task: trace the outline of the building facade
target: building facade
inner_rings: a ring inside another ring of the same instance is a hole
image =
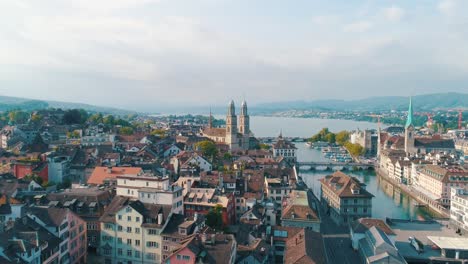
[[[121,175],[117,176],[117,186],[116,191],[117,195],[129,197],[140,200],[141,202],[151,204],[168,205],[172,207],[172,213],[183,214],[184,210],[183,201],[182,188],[179,186],[170,184],[168,176],[161,177],[146,173],[137,175]]]
[[[108,207],[105,213],[101,218],[101,239],[100,254],[103,255],[106,264],[133,263],[149,264],[158,263],[162,263],[162,242],[161,233],[171,216],[171,207],[163,205],[145,204],[139,201],[134,201],[127,197],[116,196]]]
[[[451,199],[450,216],[450,220],[451,224],[455,226],[458,230],[457,231],[465,234],[468,233],[468,190],[461,188],[451,188]]]
[[[336,172],[333,174],[321,179],[321,201],[326,207],[326,211],[337,224],[346,224],[357,219],[365,217],[371,217],[372,213],[372,198],[375,197],[365,189],[365,185],[355,178],[347,175],[341,172]]]

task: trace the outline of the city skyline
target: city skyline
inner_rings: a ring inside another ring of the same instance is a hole
[[[251,105],[268,102],[327,99],[358,99],[376,96],[398,95],[405,96],[441,92],[468,92],[468,52],[464,48],[468,42],[468,36],[462,11],[468,7],[466,2],[454,0],[427,1],[423,4],[404,1],[356,1],[352,3],[309,1],[298,1],[293,4],[279,1],[221,1],[205,0],[197,1],[137,0],[99,1],[75,0],[66,4],[55,1],[36,3],[28,1],[4,1],[0,3],[0,73],[0,95],[83,103],[143,111],[153,110],[155,105],[224,105],[230,97],[240,102],[244,94]]]

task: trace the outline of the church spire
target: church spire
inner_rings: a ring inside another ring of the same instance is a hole
[[[213,122],[212,124],[213,119],[212,121],[212,115],[211,106],[210,108],[209,122],[208,126],[209,124],[209,128],[212,128]]]
[[[407,119],[406,123],[405,128],[407,128],[412,125],[414,126],[413,123],[413,110],[412,103],[412,99],[410,96],[410,99],[408,113]]]

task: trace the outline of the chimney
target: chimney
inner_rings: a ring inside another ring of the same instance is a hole
[[[108,166],[110,167],[107,167],[107,173],[110,174],[112,173],[112,167]]]
[[[248,192],[248,177],[246,176],[244,176],[244,192]]]
[[[157,222],[158,220],[158,225],[162,225],[163,221],[163,213],[159,213],[158,215],[158,219]]]
[[[188,180],[187,181],[187,193],[190,193],[192,184],[191,181],[191,179],[190,179]]]

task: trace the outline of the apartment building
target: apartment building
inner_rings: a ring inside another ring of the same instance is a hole
[[[436,165],[429,164],[422,167],[419,171],[417,184],[415,187],[427,196],[446,208],[450,206],[451,187],[466,189],[468,188],[468,171],[461,167],[457,166],[451,166],[443,167]]]
[[[184,213],[183,198],[183,188],[174,184],[170,184],[168,176],[159,176],[149,173],[143,173],[135,175],[119,175],[116,177],[117,181],[117,186],[116,191],[117,195],[129,197],[137,199],[144,203],[152,204],[167,205],[172,206],[172,213],[182,214]]]
[[[101,239],[100,252],[104,257],[105,264],[126,264],[133,263],[150,264],[162,262],[162,240],[161,233],[170,219],[172,206],[168,205],[160,205],[143,203],[137,200],[136,201],[128,197],[116,196],[106,210],[104,214],[100,219],[101,223]]]
[[[455,227],[459,233],[468,233],[468,190],[461,188],[451,188],[451,199],[450,216],[450,220],[451,224],[455,226]]]
[[[326,213],[330,215],[333,221],[340,225],[348,223],[359,218],[367,217],[371,217],[372,213],[372,199],[374,196],[365,189],[365,184],[361,183],[357,178],[349,176],[341,172],[335,172],[334,174],[326,176],[320,180],[321,184],[321,201],[326,207]]]

